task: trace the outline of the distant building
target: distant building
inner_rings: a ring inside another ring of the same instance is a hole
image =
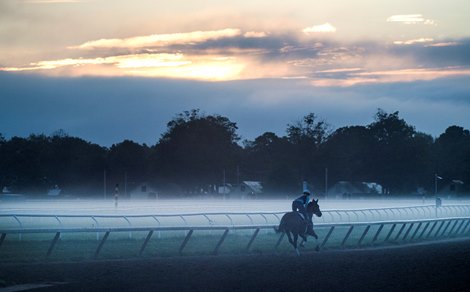
[[[137,187],[129,192],[130,199],[135,199],[139,200],[146,199],[158,199],[158,192],[147,184],[146,183],[142,183]]]
[[[371,182],[357,182],[343,181],[339,181],[328,189],[328,197],[341,198],[346,198],[344,199],[350,198],[369,197],[374,196],[381,195],[383,190],[381,185],[377,183]]]
[[[257,198],[257,196],[263,192],[263,188],[261,182],[257,181],[243,181],[237,186],[228,183],[223,186],[218,186],[218,194],[228,196],[231,198],[252,199]]]
[[[457,196],[462,193],[464,185],[464,182],[460,180],[455,179],[453,180],[452,180],[447,184],[438,191],[443,195],[452,196]]]

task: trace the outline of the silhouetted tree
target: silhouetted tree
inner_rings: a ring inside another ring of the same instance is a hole
[[[403,119],[399,118],[399,113],[394,111],[391,115],[380,109],[376,112],[375,121],[368,126],[374,138],[374,146],[371,153],[374,161],[372,168],[376,176],[376,181],[380,183],[386,190],[393,193],[410,191],[411,168],[413,170],[417,154],[413,146],[413,139],[416,134],[414,127],[407,124]]]
[[[127,183],[133,185],[149,181],[148,172],[149,168],[148,161],[150,154],[150,149],[146,144],[141,145],[130,140],[124,140],[123,142],[112,145],[107,154],[107,167],[109,178],[114,182],[118,182],[123,186]]]
[[[184,187],[188,191],[200,189],[208,185],[221,185],[224,169],[228,180],[233,180],[233,172],[230,178],[227,170],[235,170],[237,163],[240,147],[237,143],[239,137],[236,133],[237,128],[236,124],[225,117],[217,115],[205,115],[196,110],[184,111],[167,124],[167,129],[156,146],[156,171],[159,177],[168,182]]]
[[[466,185],[470,183],[470,134],[469,130],[454,125],[447,128],[444,133],[437,138],[435,142],[434,154],[436,166],[435,170],[440,176],[444,177],[447,181],[454,180],[462,180]]]
[[[338,181],[342,180],[347,181],[373,181],[375,178],[371,170],[373,163],[373,159],[371,155],[375,140],[369,129],[363,126],[353,126],[340,128],[333,132],[324,145],[322,153],[326,159],[331,181]]]
[[[326,141],[331,131],[329,124],[325,121],[320,119],[313,113],[309,113],[300,120],[292,124],[288,124],[287,133],[288,141],[293,145],[291,150],[295,155],[291,162],[296,170],[299,183],[304,180],[308,181],[316,177],[320,177],[323,172],[325,164],[319,155],[319,149],[322,143]]]
[[[296,175],[296,169],[293,168],[292,161],[294,154],[292,151],[292,144],[288,141],[287,137],[279,137],[275,134],[271,132],[266,132],[252,141],[245,141],[245,161],[244,168],[250,180],[254,179],[263,182],[266,190],[271,192],[288,191],[294,190],[298,184],[298,178]]]

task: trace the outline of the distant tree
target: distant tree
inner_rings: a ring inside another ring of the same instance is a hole
[[[298,183],[298,176],[297,178],[291,164],[292,158],[292,145],[286,137],[279,137],[275,134],[271,132],[266,132],[252,141],[245,141],[245,151],[244,168],[246,174],[250,180],[254,179],[263,182],[265,190],[270,192],[291,191],[295,188]]]
[[[291,151],[294,155],[291,162],[293,166],[296,170],[299,183],[304,180],[309,180],[312,178],[319,178],[323,172],[324,163],[319,155],[320,146],[326,141],[331,131],[329,124],[325,121],[320,119],[313,113],[309,113],[300,120],[292,124],[288,124],[287,131],[287,137],[292,146]]]
[[[40,164],[41,158],[41,144],[41,140],[45,140],[44,136],[31,136],[27,139],[18,137],[13,137],[2,145],[2,157],[0,170],[2,179],[2,185],[10,187],[13,191],[33,190],[37,191],[37,188],[41,186],[43,175]],[[34,140],[33,144],[31,140]]]
[[[107,159],[108,173],[112,181],[122,182],[124,186],[124,179],[127,178],[129,182],[138,183],[146,182],[149,179],[147,174],[148,172],[148,161],[150,154],[150,149],[146,144],[141,145],[130,140],[124,140],[123,142],[112,145],[107,154]]]
[[[51,186],[56,184],[66,192],[79,193],[86,195],[92,195],[102,188],[103,184],[103,174],[106,164],[106,155],[107,149],[96,144],[91,143],[79,138],[69,136],[63,132],[53,134],[55,135],[50,138],[50,144],[48,156],[46,176]]]
[[[329,170],[331,181],[337,181],[341,180],[348,181],[371,181],[375,178],[371,172],[371,167],[374,163],[371,154],[372,149],[374,145],[374,138],[369,129],[363,126],[352,126],[338,129],[331,134],[324,146],[322,153],[327,161],[327,166]]]
[[[381,183],[386,190],[395,193],[400,193],[413,191],[417,188],[413,183],[413,176],[417,161],[417,153],[415,147],[414,140],[416,132],[413,126],[407,124],[404,120],[399,117],[399,111],[389,114],[380,109],[376,112],[375,121],[367,126],[375,140],[373,148],[370,155],[373,156],[374,164],[370,169],[375,173],[377,182]]]
[[[470,184],[470,132],[462,127],[453,125],[447,128],[444,133],[437,138],[435,142],[434,155],[436,166],[435,171],[447,180],[455,179],[464,181],[465,185]],[[469,190],[469,186],[465,187]]]
[[[228,180],[233,180],[233,172],[230,178],[228,170],[235,170],[240,152],[240,147],[237,143],[239,137],[236,133],[237,128],[236,124],[225,117],[217,115],[205,115],[196,110],[186,111],[178,115],[167,124],[167,129],[156,146],[156,162],[155,169],[159,177],[171,183],[176,184],[189,191],[198,189],[208,185],[221,185],[224,169]]]

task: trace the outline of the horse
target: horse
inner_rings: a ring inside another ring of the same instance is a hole
[[[322,215],[317,199],[309,202],[306,209],[308,217],[305,221],[303,217],[299,212],[292,211],[292,212],[285,213],[281,219],[279,226],[275,231],[278,233],[282,232],[287,234],[289,242],[292,244],[296,251],[297,255],[300,255],[297,245],[297,241],[299,236],[303,239],[301,246],[307,241],[307,236],[310,235],[317,239],[319,238],[313,229],[313,226],[307,223],[312,219],[314,213],[317,217],[321,217]],[[292,240],[291,232],[293,236]],[[318,251],[318,245],[317,248]]]

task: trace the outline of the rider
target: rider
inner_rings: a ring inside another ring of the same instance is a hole
[[[304,190],[303,195],[295,199],[292,203],[292,210],[301,213],[306,221],[310,224],[311,222],[308,217],[307,212],[307,206],[310,200],[310,193],[308,190]]]

